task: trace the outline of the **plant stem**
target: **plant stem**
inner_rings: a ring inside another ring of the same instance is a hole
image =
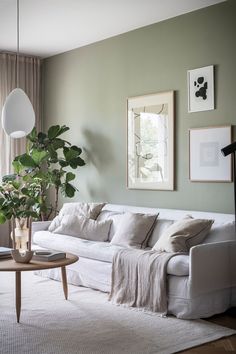
[[[54,217],[58,216],[57,215],[58,204],[59,192],[59,187],[58,185],[55,189],[55,204]]]
[[[28,233],[29,231],[28,240],[28,250],[31,251],[31,246],[32,240],[31,242],[32,234],[32,219],[33,218],[29,217],[29,229]]]
[[[13,244],[13,248],[15,251],[16,247],[15,234],[15,220],[13,215],[12,217],[12,224],[11,222],[12,226],[12,232]]]

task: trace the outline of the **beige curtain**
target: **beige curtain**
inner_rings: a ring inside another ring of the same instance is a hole
[[[36,128],[41,131],[41,62],[39,58],[24,56],[19,56],[19,87],[25,91],[31,101],[35,111],[36,119]],[[26,142],[25,138],[19,139],[10,139],[5,133],[2,128],[1,119],[0,121],[0,178],[3,176],[12,172],[12,168],[11,163],[15,156],[24,153],[26,148]],[[0,117],[4,103],[7,96],[16,86],[16,54],[0,53]]]

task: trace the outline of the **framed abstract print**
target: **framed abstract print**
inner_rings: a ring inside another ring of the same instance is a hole
[[[200,182],[232,182],[231,155],[224,157],[221,152],[222,148],[230,144],[232,139],[231,134],[231,126],[218,126],[214,127],[195,128],[189,130],[189,177],[191,181]]]
[[[128,98],[127,103],[127,186],[131,189],[170,190],[174,190],[174,91],[169,91],[148,95]]]
[[[188,71],[188,113],[194,112],[212,110],[214,109],[214,69],[213,65]]]

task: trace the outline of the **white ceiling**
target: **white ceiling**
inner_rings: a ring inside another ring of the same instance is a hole
[[[189,12],[225,1],[226,0],[20,0],[20,16],[21,20],[20,31],[20,51],[26,54],[30,54],[42,57],[47,57],[73,49],[154,23]],[[16,0],[0,0],[0,50],[11,51],[16,51]]]

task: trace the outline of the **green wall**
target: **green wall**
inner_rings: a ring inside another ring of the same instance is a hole
[[[49,58],[44,61],[44,129],[53,124],[67,124],[72,130],[66,135],[73,143],[83,147],[87,165],[79,171],[76,183],[80,191],[77,195],[77,200],[86,201],[105,201],[113,203],[157,207],[215,211],[229,213],[233,213],[233,183],[193,183],[188,180],[188,129],[194,127],[236,124],[235,104],[236,100],[236,23],[235,19],[236,9],[236,2],[232,0],[172,19],[120,35],[100,42]],[[175,90],[176,94],[175,110],[176,114],[175,129],[175,173],[176,191],[127,190],[126,185],[126,97],[148,94],[167,90]],[[187,114],[187,70],[215,64],[216,110]]]

